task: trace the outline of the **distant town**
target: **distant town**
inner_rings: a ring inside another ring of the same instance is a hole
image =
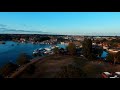
[[[16,77],[23,78],[47,78],[45,77],[52,78],[120,78],[120,72],[119,74],[120,68],[119,70],[120,64],[120,36],[89,36],[69,35],[52,35],[32,34],[0,34],[0,47],[6,45],[13,48],[16,46],[17,47],[16,49],[20,47],[24,47],[21,45],[24,45],[28,46],[28,44],[33,45],[49,45],[46,47],[37,46],[33,46],[31,47],[36,47],[36,49],[29,53],[32,53],[32,58],[28,57],[27,53],[21,53],[17,58],[15,63],[11,62],[9,62],[5,64],[1,67],[0,72],[1,77],[6,78],[18,78]],[[60,46],[58,46],[63,44],[64,48]],[[12,44],[7,44],[8,42]],[[11,43],[11,41],[13,42],[15,43]],[[27,48],[30,49],[32,48]]]

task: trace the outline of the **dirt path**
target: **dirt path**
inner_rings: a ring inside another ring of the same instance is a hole
[[[11,76],[5,78],[14,78],[21,74],[20,73],[22,73],[29,65],[33,64],[39,61],[41,62],[45,60],[43,58],[45,58],[45,57],[37,57],[37,58],[32,59],[30,63],[27,63],[28,64],[23,65],[16,70]],[[40,60],[41,60],[41,61]]]

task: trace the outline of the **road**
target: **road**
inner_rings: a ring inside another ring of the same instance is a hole
[[[4,77],[7,78],[14,78],[19,75],[20,75],[20,73],[24,71],[28,66],[35,63],[40,60],[42,61],[40,62],[44,61],[42,59],[46,57],[38,57],[33,59],[32,58],[31,62],[21,66],[13,73],[8,77]]]

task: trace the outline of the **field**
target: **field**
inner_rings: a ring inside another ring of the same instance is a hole
[[[57,77],[58,73],[63,73],[59,75],[64,75],[62,76],[69,75],[71,76],[62,77],[60,76],[60,78],[67,78],[67,77],[70,78],[101,78],[101,73],[105,71],[113,72],[118,71],[120,71],[120,65],[112,65],[108,63],[101,61],[93,61],[95,60],[91,61],[87,60],[82,57],[70,56],[66,56],[55,55],[51,56],[44,58],[44,60],[36,62],[34,65],[33,63],[34,69],[31,73],[28,73],[28,70],[25,70],[20,74],[18,78],[55,78],[59,78],[59,76]],[[69,69],[67,66],[68,66],[71,65],[77,69],[70,70]],[[61,67],[67,67],[66,71],[61,69],[63,68]],[[30,72],[32,69],[29,70]],[[79,69],[80,70],[76,70],[78,69]],[[78,72],[80,73],[75,73]],[[67,74],[66,73],[67,71]],[[77,74],[79,75],[76,75]]]

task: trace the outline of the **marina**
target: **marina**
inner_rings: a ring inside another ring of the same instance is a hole
[[[53,46],[49,44],[39,44],[25,43],[21,43],[10,41],[6,41],[5,43],[7,44],[0,44],[0,67],[5,64],[9,62],[13,62],[16,63],[16,60],[21,53],[25,53],[32,57],[33,57],[33,52],[34,54],[37,50],[43,52],[45,54],[49,54],[47,53],[51,54],[54,53],[50,50],[53,49],[55,45]],[[57,44],[57,47],[60,47],[65,48],[65,45],[61,44],[63,45],[59,44]]]

